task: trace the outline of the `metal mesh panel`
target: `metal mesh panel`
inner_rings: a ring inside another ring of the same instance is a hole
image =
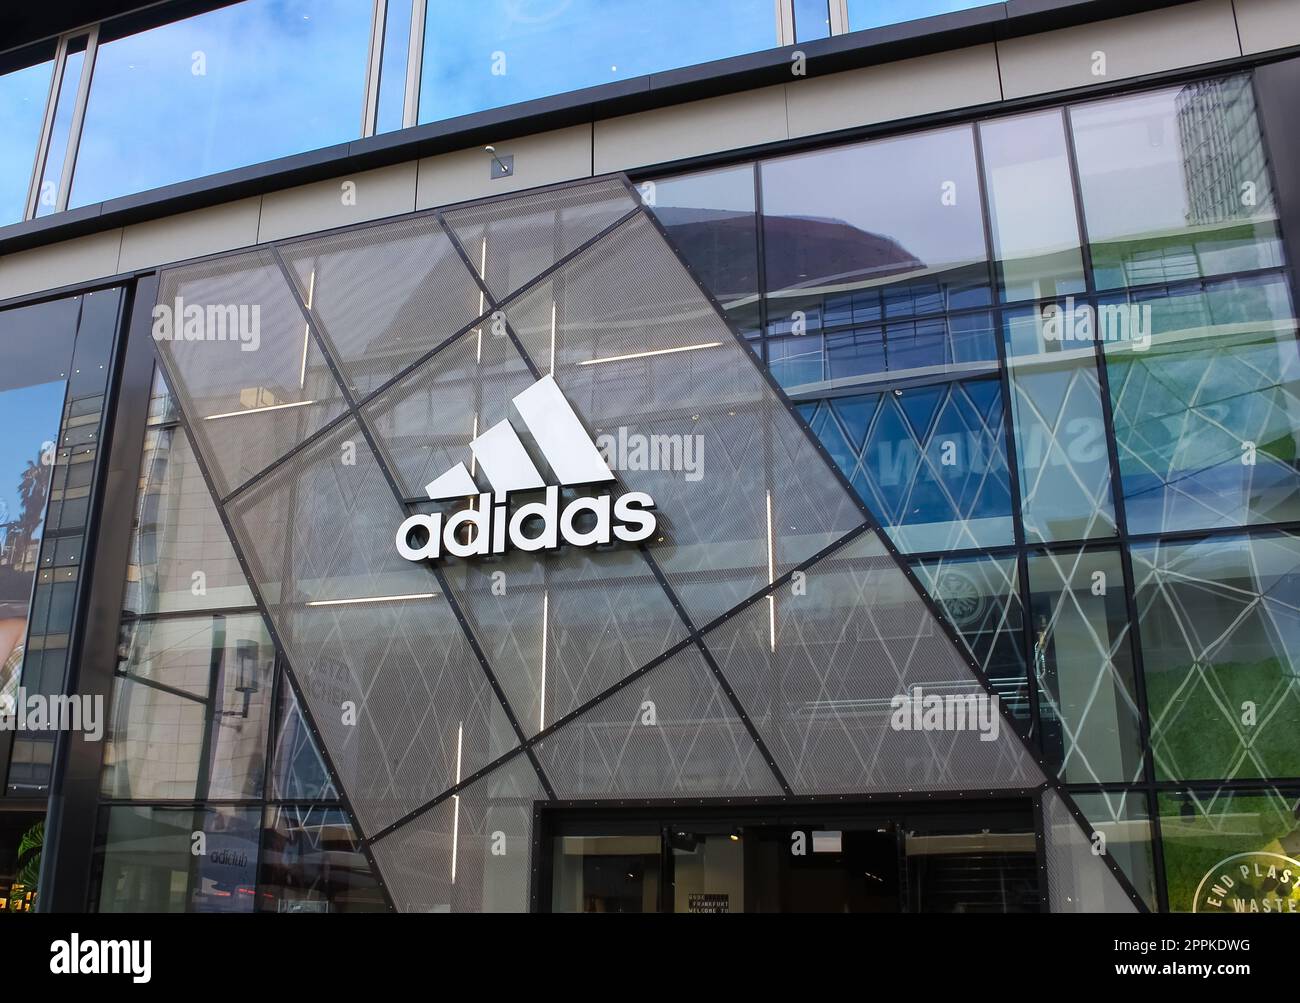
[[[620,180],[603,180],[474,204],[447,212],[443,216],[474,265],[478,267],[494,297],[499,300],[522,287],[567,254],[575,250],[634,208],[636,203]]]
[[[392,469],[407,498],[424,498],[424,486],[456,464],[470,461],[469,445],[475,436],[508,417],[511,399],[534,382],[526,364],[504,332],[495,336],[491,324],[466,333],[363,408],[363,416],[392,462]]]
[[[700,796],[723,796],[731,794],[776,795],[782,793],[777,781],[695,646],[688,647],[537,744],[539,760],[558,796],[563,799]]]
[[[436,218],[427,215],[302,241],[283,247],[282,252],[335,355],[355,397],[365,396],[469,323],[483,311],[480,290]]]
[[[396,906],[402,912],[524,912],[528,904],[534,802],[546,799],[534,769],[526,756],[521,754],[373,844],[373,850]]]
[[[181,307],[173,340],[158,340],[157,346],[169,368],[173,389],[189,422],[191,433],[223,496],[278,459],[344,410],[342,395],[280,271],[269,252],[257,251],[166,271],[160,284],[159,306]],[[231,340],[232,329],[249,337]]]
[[[656,502],[661,526],[651,552],[697,625],[708,622],[862,524],[862,514],[755,365],[646,217],[638,217],[606,237],[505,311],[538,369],[551,370],[628,489],[649,492]]]
[[[896,727],[894,698],[908,695],[977,698],[984,692],[907,580],[872,531],[811,566],[802,585],[778,589],[772,600],[761,600],[706,634],[704,640],[796,793],[1021,788],[1035,786],[1043,779],[1016,736],[990,704],[983,707],[992,741],[980,740],[978,711],[964,710],[961,729],[955,716],[941,719],[936,729],[922,719],[922,727]]]
[[[1055,791],[1047,789],[1042,796],[1042,808],[1050,907],[1052,912],[1103,913],[1131,913],[1139,911],[1100,856],[1093,854],[1092,843]]]
[[[502,558],[466,566],[463,584],[452,584],[460,605],[526,733],[532,735],[649,662],[687,635],[685,626],[641,556],[633,551],[568,549],[539,561],[535,555],[515,552]]]
[[[454,785],[458,767],[467,775],[515,745],[515,736],[431,571],[402,560],[393,547],[393,532],[404,516],[354,421],[294,456],[230,505],[232,523],[311,710],[361,824],[371,832]],[[355,705],[356,724],[344,721],[348,701]]]

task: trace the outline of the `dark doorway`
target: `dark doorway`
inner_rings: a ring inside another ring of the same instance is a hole
[[[721,808],[608,809],[596,805],[544,812],[536,846],[544,864],[535,897],[537,909],[560,912],[670,912],[715,915],[734,913],[1030,912],[1039,910],[1038,865],[1031,806],[1026,802],[989,802],[980,806],[925,805],[906,809],[866,805],[829,814],[817,806],[747,809],[742,816]]]

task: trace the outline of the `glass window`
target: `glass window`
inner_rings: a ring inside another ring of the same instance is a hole
[[[100,790],[105,797],[126,800],[258,798],[263,794],[274,648],[260,617],[254,614],[148,621],[124,627],[124,656],[118,670]]]
[[[1109,329],[1106,354],[1118,452],[1130,532],[1146,533],[1300,520],[1300,350],[1289,290],[1285,279],[1271,276],[1152,291],[1103,301],[1098,320]]]
[[[1118,551],[1089,549],[1030,555],[1027,562],[1033,639],[1033,662],[1038,684],[1043,752],[1065,783],[1132,782],[1142,775],[1140,733],[1123,572]]]
[[[7,431],[0,441],[0,625],[0,700],[13,701],[22,671],[29,611],[45,524],[61,420],[80,301],[74,298],[0,313],[0,347],[6,363],[0,376],[0,422]]]
[[[1248,76],[1190,83],[1176,88],[1076,106],[1070,110],[1096,287],[1109,290],[1282,265],[1275,203]]]
[[[471,5],[455,0],[430,0],[426,22],[419,121],[432,122],[530,100],[769,48],[778,44],[772,0],[717,0],[704,4],[687,0],[662,0],[650,10],[637,0],[485,0]]]
[[[1024,534],[1028,542],[1077,540],[1113,536],[1116,530],[1106,432],[1102,412],[1095,348],[1090,336],[1084,337],[1083,318],[1092,316],[1091,308],[1070,298],[1063,302],[1009,311],[1003,316],[1008,375],[1011,391]]]
[[[989,0],[847,0],[850,31],[856,31],[984,6]]]
[[[135,18],[105,24],[101,31],[70,204],[75,207],[352,140],[359,135],[366,77],[372,5],[351,0],[247,0],[200,15],[145,30]]]
[[[773,376],[782,387],[794,392],[822,382],[825,378],[824,339],[819,333],[801,336],[767,338],[768,363]]]
[[[47,50],[28,51],[19,57],[0,66],[0,133],[5,139],[0,145],[0,225],[17,222],[24,219],[33,166],[41,136],[54,63]]]
[[[1085,287],[1074,191],[1062,115],[1059,109],[981,123],[980,132],[1000,293],[1005,300],[1045,299],[1083,292]]]
[[[179,419],[174,400],[160,370],[155,367],[147,423],[150,427],[175,422]]]
[[[127,806],[102,809],[94,865],[100,878],[99,911],[106,913],[252,912],[255,901],[261,810],[224,807],[192,809]]]
[[[901,550],[916,553],[1001,546],[1013,543],[1010,489],[1006,459],[1001,386],[996,379],[962,381],[835,398],[805,407],[803,412],[813,431]]]
[[[642,183],[640,189],[643,199],[669,233],[670,239],[695,270],[700,279],[745,335],[759,332],[758,303],[758,237],[754,167],[748,165]]]
[[[67,657],[73,636],[94,476],[104,429],[105,389],[123,303],[123,290],[114,288],[89,293],[63,303],[42,318],[76,330],[72,359],[58,374],[66,380],[66,390],[58,393],[62,416],[56,441],[40,444],[40,462],[48,467],[48,500],[37,560],[37,571],[26,650],[33,655],[21,664],[21,684],[29,695],[65,693]],[[48,787],[57,732],[28,730],[15,736],[9,772],[9,789],[44,792]],[[21,333],[31,337],[33,346],[66,345],[67,334],[58,328],[50,331],[41,325],[42,312],[17,311],[10,317],[39,322]],[[59,363],[51,358],[35,368],[48,372]],[[14,359],[22,359],[26,351],[15,346]],[[15,427],[24,427],[26,416],[15,417]],[[35,447],[29,440],[24,451]],[[10,659],[22,660],[11,651]]]
[[[627,836],[565,836],[554,840],[553,909],[555,913],[654,913],[660,911],[661,873],[661,837],[657,835],[631,835]]]
[[[278,711],[270,797],[276,800],[321,801],[336,801],[338,795],[313,736],[301,711],[295,694],[287,678],[282,676],[278,685]]]
[[[254,605],[254,600],[201,473],[186,433],[180,428],[160,428],[147,431],[124,609],[137,615]]]
[[[1019,589],[1019,571],[1017,558],[970,557],[942,559],[918,563],[913,566],[926,592],[932,596],[957,629],[971,656],[976,660],[1002,705],[1010,711],[1024,735],[1029,733],[1032,713],[1025,649],[1025,620]]]
[[[1179,912],[1218,913],[1300,913],[1300,790],[1267,788],[1253,790],[1221,788],[1162,793],[1157,795],[1170,911]]]
[[[773,334],[812,328],[811,318],[825,327],[909,319],[990,303],[989,271],[973,139],[968,126],[814,152],[765,162],[761,167],[769,329]],[[991,338],[983,350],[992,351]]]
[[[1092,793],[1072,792],[1070,797],[1101,840],[1092,843],[1098,853],[1108,855],[1118,866],[1153,911],[1157,908],[1150,819],[1146,793],[1131,790]]]
[[[336,808],[293,806],[267,807],[257,911],[265,912],[302,913],[382,912],[388,910],[382,892],[346,813]]]
[[[404,112],[412,14],[412,0],[389,0],[386,9],[375,133],[378,134],[401,129],[404,123]]]
[[[794,0],[795,32],[797,42],[804,42],[829,37],[831,32],[830,25],[829,6],[827,0]]]
[[[1270,534],[1134,547],[1133,564],[1156,779],[1256,779],[1300,776],[1300,543],[1300,538],[1292,534]]]
[[[963,371],[993,371],[996,357],[996,345],[992,320],[989,314],[981,312],[953,317],[935,317],[922,320],[905,320],[881,325],[844,330],[826,334],[827,376],[832,381],[887,373],[892,378],[952,373]],[[854,383],[875,382],[855,378]],[[986,365],[977,364],[989,359]]]
[[[56,211],[59,207],[62,179],[71,138],[71,130],[81,78],[85,65],[88,38],[84,36],[69,42],[55,104],[54,116],[45,161],[42,167],[36,206],[36,216],[43,216]]]
[[[974,833],[972,824],[934,822],[922,823],[926,831],[907,830],[902,841],[906,857],[905,870],[911,911],[924,913],[975,914],[1033,913],[1040,910],[1035,837],[1029,825],[997,825],[993,832],[981,825],[982,831]]]

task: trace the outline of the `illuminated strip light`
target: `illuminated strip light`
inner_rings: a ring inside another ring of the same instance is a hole
[[[213,415],[205,416],[203,420],[214,420],[298,407],[311,405],[317,402],[313,400],[294,402],[260,407],[235,411]]]
[[[557,322],[557,304],[553,299],[551,315],[550,346],[550,373],[554,376],[555,368],[556,334]]]
[[[722,342],[711,342],[677,348],[673,348],[649,351],[605,358],[592,359],[579,362],[582,366],[638,359],[693,351],[721,346]]]
[[[406,601],[435,598],[438,594],[437,592],[426,593],[395,595],[346,599],[324,600],[310,601],[305,604],[310,607],[315,607],[341,605],[354,605],[384,602]]]
[[[543,598],[542,637],[541,670],[539,730],[545,730],[545,704],[547,665],[547,648],[549,609],[549,591],[544,591]]]
[[[310,323],[306,323],[304,330],[304,345],[302,355],[300,375],[300,388],[305,388],[305,379],[310,337]],[[314,267],[310,275],[308,296],[306,302],[306,306],[309,311],[313,308],[314,292],[316,273]]]
[[[459,794],[453,795],[454,809],[453,838],[451,868],[451,883],[455,884],[457,875],[458,853],[459,801]],[[463,721],[458,726],[455,781],[456,786],[461,782],[463,735]]]
[[[471,478],[477,474],[477,457],[471,450],[470,467]],[[477,439],[479,432],[479,415],[475,413],[473,419],[473,425],[472,440]],[[472,508],[472,499],[468,506]],[[481,330],[479,335],[481,344]]]
[[[771,490],[766,492],[766,513],[769,586],[775,582],[775,557]],[[770,648],[774,654],[776,650],[776,618],[775,593],[768,595]]]
[[[479,276],[481,283],[485,280],[486,250],[487,239],[485,233],[481,244],[480,267]],[[481,364],[482,358],[482,327],[480,326],[477,331],[476,364]],[[480,286],[478,315],[482,316],[486,307],[485,294],[482,283]]]

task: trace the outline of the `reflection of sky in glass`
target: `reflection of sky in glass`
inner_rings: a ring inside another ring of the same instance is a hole
[[[959,127],[773,160],[762,166],[764,211],[767,217],[797,217],[818,221],[841,221],[862,232],[888,238],[921,262],[932,268],[983,260],[986,256],[980,198],[970,129]],[[953,197],[945,205],[944,192],[950,191]],[[769,257],[783,250],[769,247]]]
[[[650,6],[639,0],[486,0],[471,5],[460,0],[431,0],[428,6],[419,121],[435,121],[541,97],[774,47],[776,43],[776,24],[772,0],[662,0]],[[504,73],[492,71],[502,67],[496,53],[504,53]]]
[[[829,14],[829,6],[827,0],[795,0],[794,7],[796,40],[802,42],[828,37],[830,33]]]
[[[0,524],[18,519],[23,511],[19,487],[23,471],[31,461],[39,461],[43,443],[57,440],[65,389],[64,380],[0,391],[0,426],[5,432],[0,438]]]
[[[25,511],[22,496],[24,473],[32,463],[41,464],[43,443],[57,441],[66,385],[62,380],[0,391],[0,426],[5,432],[0,438],[0,596],[0,619],[14,615],[11,603],[27,604],[34,572],[19,570],[27,557],[30,545],[41,538],[45,504],[48,497],[50,467],[39,468],[45,476],[37,483],[40,489],[32,493],[29,511]],[[9,653],[0,649],[0,659]]]
[[[99,48],[70,205],[77,206],[351,140],[359,136],[372,5],[354,0],[249,0],[240,4],[105,43]],[[204,57],[206,73],[196,74],[197,52]]]
[[[79,84],[85,60],[85,50],[68,54],[65,60],[63,75],[59,88],[54,119],[51,128],[49,147],[43,167],[36,214],[42,216],[53,212],[57,209],[60,186]]]
[[[0,226],[22,220],[36,151],[40,138],[53,63],[45,62],[0,76],[0,135],[5,139],[0,145]]]
[[[389,0],[386,13],[375,133],[382,133],[402,128],[412,10],[412,0]]]
[[[920,19],[941,14],[971,9],[990,5],[988,0],[848,0],[849,30],[854,31]]]

